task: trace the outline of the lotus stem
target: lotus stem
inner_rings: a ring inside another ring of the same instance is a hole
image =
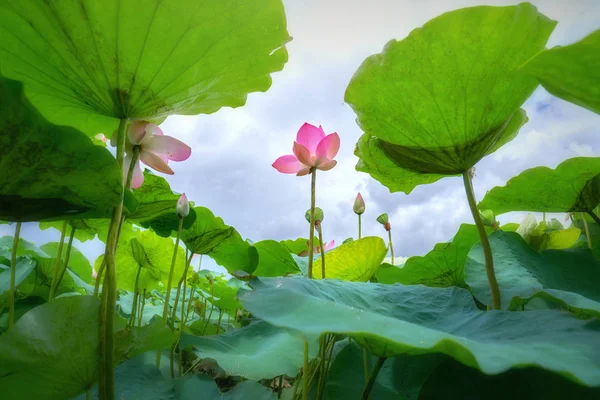
[[[142,325],[143,319],[143,315],[145,304],[146,289],[144,287],[142,294],[141,303],[138,320],[138,326],[141,327]]]
[[[59,269],[62,256],[62,251],[64,243],[66,232],[67,221],[64,221],[61,230],[61,238],[59,243],[55,266],[49,294],[48,301],[51,301],[54,296],[55,291],[57,286],[57,282]]]
[[[363,355],[363,367],[364,373],[365,383],[368,383],[369,377],[368,357],[368,354],[366,348],[363,347],[362,351]]]
[[[21,222],[16,222],[15,232],[13,240],[13,245],[11,251],[11,262],[10,279],[9,302],[9,329],[13,327],[15,322],[15,290],[16,272],[17,264],[16,259],[21,227]]]
[[[391,255],[391,262],[393,266],[394,264],[394,253],[392,239],[391,227],[388,231],[389,245],[389,247]]]
[[[142,266],[138,265],[135,281],[134,286],[134,296],[132,304],[132,308],[129,322],[128,323],[128,327],[132,327],[134,325],[136,318],[137,306],[138,302],[139,290],[139,280],[142,268]]]
[[[177,290],[176,294],[172,313],[171,317],[172,321],[175,321],[177,310],[178,303],[180,296],[182,286],[186,286],[186,279],[189,267],[190,267],[192,257],[193,257],[194,253],[192,252],[188,258],[182,276],[179,281],[177,286]],[[182,314],[183,312],[183,303],[185,303],[185,299],[182,302]],[[185,288],[184,290],[184,297],[185,295]]]
[[[200,336],[204,336],[205,333],[213,313],[214,307],[214,288],[212,282],[211,285],[211,308],[207,319],[202,332]]]
[[[58,288],[59,287],[61,283],[68,266],[70,259],[71,250],[73,241],[74,240],[74,236],[76,229],[75,227],[72,227],[71,230],[68,243],[67,242],[66,256],[65,254],[64,268],[62,269],[56,284],[56,288]]]
[[[311,170],[311,196],[310,219],[309,241],[308,258],[308,278],[311,279],[313,278],[313,253],[314,239],[315,223],[314,219],[315,211],[315,202],[316,180],[316,168],[312,167]]]
[[[124,194],[129,188],[131,180],[128,176],[128,182],[124,182],[123,190],[120,201],[113,209],[105,250],[106,269],[102,294],[99,323],[99,379],[98,386],[100,400],[114,400],[115,394],[113,362],[114,350],[113,334],[114,326],[114,318],[117,298],[116,277],[116,250],[121,224]],[[117,142],[116,157],[119,169],[123,170],[125,147],[126,131],[129,122],[127,118],[121,118],[117,133]]]
[[[358,214],[358,238],[360,241],[362,234],[361,236],[362,221],[361,223],[362,217],[361,219],[361,214]]]
[[[375,366],[375,367],[372,372],[362,393],[361,400],[368,400],[370,395],[370,393],[373,387],[378,374],[387,358],[385,357],[379,357]]]
[[[282,392],[283,386],[283,375],[280,375],[279,377],[278,386],[278,390],[277,399],[281,399]]]
[[[105,259],[103,259],[99,268],[96,279],[94,290],[94,296],[97,296],[99,292],[99,287],[103,274],[104,273],[106,264]]]
[[[582,212],[581,215],[583,222],[586,236],[589,250],[590,249],[592,249],[592,241],[588,223],[586,219],[586,217],[585,213]]]
[[[302,380],[303,384],[302,395],[302,400],[308,400],[309,380],[308,382],[309,357],[308,353],[309,349],[308,341],[305,339],[304,344],[303,365]],[[311,220],[312,222],[312,217]]]
[[[493,257],[490,245],[481,216],[477,207],[471,179],[470,171],[465,171],[463,174],[463,180],[467,198],[471,212],[477,228],[485,257],[486,271],[492,297],[493,308],[497,310],[501,309],[501,301],[500,292],[494,270]]]
[[[319,223],[318,228],[319,239],[320,245],[321,261],[322,279],[326,279],[325,260],[325,253],[323,240],[322,229],[322,223]]]

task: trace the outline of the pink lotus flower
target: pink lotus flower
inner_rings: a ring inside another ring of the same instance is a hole
[[[324,246],[324,251],[327,251],[332,249],[335,245],[335,240],[331,240],[331,241],[326,243]],[[320,246],[314,246],[313,249],[313,254],[317,254],[320,253]],[[298,255],[299,256],[304,257],[308,256],[308,250],[305,250]],[[309,242],[307,242],[307,247],[309,244]]]
[[[177,204],[176,205],[176,211],[179,217],[184,218],[188,216],[189,214],[189,203],[185,193],[183,193],[178,200]]]
[[[294,155],[286,155],[279,158],[271,165],[280,172],[290,174],[294,173],[298,176],[308,175],[313,167],[325,171],[332,169],[338,162],[332,159],[338,154],[340,143],[340,139],[337,133],[326,135],[321,126],[317,127],[307,123],[304,123],[297,133],[297,137],[294,143],[293,148]]]
[[[131,184],[132,189],[139,188],[143,183],[144,179],[143,172],[140,166],[140,161],[149,167],[159,172],[171,175],[175,174],[168,165],[168,161],[183,161],[189,158],[191,154],[191,148],[184,143],[170,136],[165,136],[161,129],[156,125],[146,121],[135,121],[130,124],[128,131],[124,167],[125,180],[131,163],[132,157],[133,146],[140,146],[139,156],[134,169]],[[111,138],[111,145],[116,147],[116,133]]]

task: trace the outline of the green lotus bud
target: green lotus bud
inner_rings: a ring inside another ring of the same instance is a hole
[[[324,215],[323,211],[319,207],[315,207],[314,213],[315,221],[323,221],[324,217]],[[308,223],[309,222],[310,224],[310,209],[305,213],[305,217]]]
[[[365,210],[365,203],[363,198],[361,194],[359,192],[355,200],[353,207],[353,211],[358,215],[364,214]]]

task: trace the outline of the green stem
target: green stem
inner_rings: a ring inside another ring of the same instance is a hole
[[[114,318],[117,298],[116,277],[116,250],[123,208],[124,192],[129,189],[130,177],[123,187],[120,201],[113,209],[107,239],[105,251],[106,268],[102,293],[105,301],[101,301],[99,324],[99,378],[98,387],[100,400],[114,400],[115,394],[113,362],[114,350],[113,334],[114,328]],[[117,135],[117,142],[116,157],[119,170],[123,171],[126,133],[128,122],[127,117],[120,120]]]
[[[175,266],[178,252],[183,223],[183,218],[179,216],[179,223],[177,236],[172,258],[166,290],[165,301],[164,299],[163,318],[166,324],[167,320],[169,308],[169,303],[174,271]],[[156,364],[157,368],[160,368],[161,357],[161,353],[159,349],[156,356]]]
[[[88,388],[86,391],[86,400],[90,400],[92,399],[91,388]]]
[[[592,249],[592,241],[588,223],[586,219],[585,213],[582,212],[581,215],[583,222],[587,240],[589,250],[590,249]]]
[[[371,391],[375,382],[376,378],[384,363],[387,358],[385,357],[379,357],[375,366],[362,393],[361,400],[368,400]]]
[[[277,399],[281,399],[282,392],[283,386],[283,375],[281,375],[279,376],[278,387],[278,392]]]
[[[319,225],[318,229],[319,239],[320,245],[321,259],[322,280],[326,278],[325,261],[325,253],[323,240],[322,229],[322,225],[320,222]]]
[[[543,221],[545,224],[546,220],[546,212],[543,212]]]
[[[17,265],[16,261],[18,245],[20,234],[21,226],[21,222],[16,222],[15,232],[13,240],[13,245],[11,251],[11,263],[10,280],[9,303],[9,328],[13,328],[15,321],[15,289],[16,271]]]
[[[592,211],[588,211],[587,213],[589,214],[594,221],[594,222],[600,226],[600,218]]]
[[[138,265],[135,281],[134,286],[134,296],[132,304],[132,308],[129,322],[128,323],[128,327],[132,327],[134,325],[136,318],[137,307],[139,294],[139,280],[142,268],[142,266]]]
[[[181,291],[182,286],[185,286],[187,274],[190,266],[192,257],[193,257],[194,253],[191,253],[187,260],[183,273],[179,281],[178,280],[177,290],[176,294],[173,308],[171,318],[174,323],[176,317],[178,302],[180,297]],[[184,299],[182,302],[182,314],[183,312],[183,304],[185,301]]]
[[[99,288],[102,277],[105,270],[106,262],[105,264],[105,259],[103,259],[100,266],[98,271],[97,272],[96,280],[94,290],[94,296],[97,296],[99,292]]]
[[[62,251],[64,243],[66,232],[67,221],[64,221],[61,230],[61,238],[59,244],[54,271],[49,294],[48,301],[51,301],[53,298],[55,293],[57,280],[58,278],[58,274],[62,257]]]
[[[60,283],[61,283],[65,273],[69,264],[72,245],[74,239],[74,235],[76,230],[74,226],[73,228],[72,226],[69,239],[67,246],[64,264],[64,268],[62,269],[56,284],[56,288],[60,287]]]
[[[369,375],[368,358],[368,354],[366,348],[363,347],[362,351],[363,355],[363,367],[364,373],[365,383],[368,383]]]
[[[308,278],[311,279],[313,278],[313,255],[314,237],[315,223],[314,225],[315,203],[316,174],[316,168],[313,167],[311,170],[311,196],[310,219],[309,241],[308,258]]]
[[[211,308],[207,319],[202,332],[200,336],[204,336],[206,330],[212,316],[214,308],[214,288],[212,283],[211,286]]]
[[[388,231],[389,243],[389,247],[391,255],[391,264],[394,265],[394,253],[392,240],[391,227]]]
[[[220,325],[222,318],[223,311],[220,308],[219,313],[219,314],[216,330],[217,334],[219,334],[220,326]]]
[[[303,385],[302,396],[303,400],[307,400],[308,398],[308,386],[309,380],[308,382],[309,364],[309,357],[308,352],[309,350],[308,341],[305,340],[304,343],[303,366],[303,370],[302,377]],[[311,220],[312,222],[312,217]]]
[[[361,218],[361,214],[358,214],[358,237],[359,241],[361,238],[361,234],[362,228],[361,230],[362,225]]]
[[[194,294],[195,288],[196,287],[192,286],[187,308],[186,313],[184,324],[184,326],[187,322],[188,317],[189,319],[189,315],[191,310],[192,303],[194,298]]]
[[[497,310],[501,309],[501,300],[499,287],[496,279],[491,248],[479,211],[477,208],[474,192],[469,171],[465,171],[463,174],[463,181],[470,209],[477,227],[481,243],[483,249],[486,267],[486,271],[492,297],[493,308]]]
[[[141,305],[139,313],[138,322],[138,326],[141,327],[142,325],[143,319],[143,315],[145,304],[146,288],[144,288],[143,291],[141,301]]]

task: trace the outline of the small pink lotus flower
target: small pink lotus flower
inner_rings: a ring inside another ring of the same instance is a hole
[[[93,279],[97,279],[97,274],[96,270],[92,267],[92,277]]]
[[[327,251],[332,249],[335,245],[335,240],[331,240],[331,241],[326,243],[324,246],[324,251]],[[313,249],[313,254],[317,254],[320,253],[320,246],[314,246]],[[305,250],[299,254],[297,256],[304,257],[308,256],[308,250]],[[307,247],[309,244],[309,242],[307,242]]]
[[[134,168],[131,185],[132,189],[139,188],[142,184],[144,180],[143,172],[140,166],[140,161],[149,167],[159,172],[171,175],[175,174],[168,165],[168,161],[183,161],[189,158],[191,154],[191,148],[187,145],[179,140],[169,136],[165,136],[161,129],[156,125],[146,121],[135,121],[130,124],[128,131],[126,147],[126,153],[124,165],[124,172],[125,180],[132,158],[133,145],[140,146],[139,158]],[[111,138],[111,145],[116,147],[116,133]]]
[[[285,155],[277,159],[272,165],[276,169],[282,173],[290,174],[294,173],[298,176],[308,175],[313,167],[325,171],[332,169],[338,162],[332,159],[337,155],[340,145],[340,139],[337,133],[326,135],[321,126],[317,127],[307,123],[304,123],[297,133],[297,137],[294,143],[293,148],[294,155]]]
[[[102,141],[103,143],[107,143],[108,140],[104,134],[100,133],[96,135],[95,134],[95,138],[98,140]]]
[[[178,200],[176,207],[176,211],[179,217],[184,218],[188,216],[189,212],[189,203],[185,193],[183,193]]]

